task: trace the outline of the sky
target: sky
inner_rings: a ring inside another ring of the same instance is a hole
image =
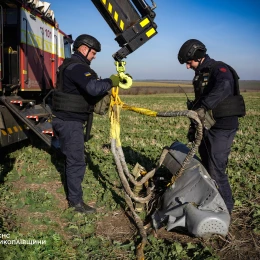
[[[156,6],[154,10],[156,14],[154,21],[157,25],[158,34],[127,56],[126,60],[126,72],[131,74],[134,80],[152,79],[161,80],[192,80],[194,74],[194,70],[187,70],[185,64],[181,65],[178,61],[177,56],[180,48],[184,42],[190,39],[198,39],[206,45],[207,49],[207,54],[212,58],[216,60],[222,61],[232,66],[237,72],[241,80],[260,80],[260,4],[260,0],[155,0]],[[112,55],[120,49],[119,45],[115,40],[116,36],[94,5],[91,0],[48,0],[51,4],[50,9],[53,10],[60,29],[67,34],[72,34],[73,39],[82,34],[88,34],[93,36],[101,42],[102,50],[92,62],[91,67],[103,78],[108,77],[116,71]],[[146,0],[147,5],[153,6],[151,0]]]

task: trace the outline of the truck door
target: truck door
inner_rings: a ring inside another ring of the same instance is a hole
[[[3,73],[2,65],[3,63],[3,8],[1,4],[0,7],[0,92],[2,91],[2,87]]]
[[[19,16],[18,7],[14,4],[10,4],[6,1],[0,0],[0,81],[1,81],[0,85],[2,91],[4,87],[6,90],[13,89],[19,85],[18,60],[19,54],[18,56],[19,47],[18,49],[19,43],[19,31],[18,33]]]

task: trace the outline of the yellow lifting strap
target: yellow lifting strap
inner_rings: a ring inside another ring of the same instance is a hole
[[[122,109],[123,108],[125,110],[133,111],[137,113],[143,114],[144,115],[156,117],[157,116],[157,112],[155,111],[150,110],[148,109],[136,107],[130,106],[126,104],[123,103]]]
[[[111,138],[116,140],[116,145],[118,146],[116,147],[121,146],[120,135],[120,111],[123,105],[123,103],[120,99],[118,94],[119,90],[119,87],[114,87],[113,89],[112,87],[112,92],[110,104],[110,116],[109,114],[110,119],[110,123],[111,125],[110,130],[110,134]]]
[[[125,110],[133,111],[144,115],[156,117],[157,116],[157,112],[148,109],[135,107],[127,105],[128,104],[123,103],[119,97],[119,87],[113,87],[112,90],[110,106],[110,123],[111,125],[110,130],[110,134],[111,138],[116,140],[116,145],[118,146],[116,147],[121,146],[120,135],[120,112],[122,108]]]
[[[125,110],[133,111],[142,114],[156,117],[157,113],[157,112],[149,110],[149,109],[134,107],[123,103],[119,97],[119,87],[113,87],[112,90],[110,106],[110,116],[109,114],[111,126],[110,129],[110,134],[111,138],[116,140],[116,145],[118,146],[116,147],[121,146],[120,135],[120,112],[122,108]],[[123,78],[124,77],[125,67],[126,62],[122,61],[120,62],[115,62],[116,68],[117,71],[119,76]],[[129,81],[130,78],[127,76]],[[131,87],[132,83],[132,81],[130,85]]]

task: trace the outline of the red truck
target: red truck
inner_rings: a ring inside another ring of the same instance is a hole
[[[33,132],[45,142],[49,146],[55,145],[56,141],[52,129],[51,93],[55,88],[57,68],[65,58],[71,56],[73,40],[71,35],[68,35],[61,30],[55,18],[54,12],[50,7],[50,3],[37,0],[0,0],[0,148],[27,139]],[[116,35],[115,39],[121,48],[117,52],[112,55],[115,60],[119,62],[142,45],[147,41],[157,34],[156,30],[157,26],[154,22],[155,15],[154,10],[156,6],[152,0],[152,8],[143,0],[108,0],[91,0]]]

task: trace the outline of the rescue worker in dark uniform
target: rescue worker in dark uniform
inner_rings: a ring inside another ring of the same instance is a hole
[[[101,46],[98,40],[88,34],[84,34],[77,37],[74,42],[73,49],[74,53],[71,58],[65,59],[59,68],[57,76],[57,87],[53,95],[53,121],[52,125],[55,133],[59,140],[61,152],[65,155],[65,172],[67,188],[67,197],[69,206],[82,213],[92,213],[97,210],[84,203],[83,198],[82,183],[86,169],[86,165],[84,153],[84,124],[92,114],[94,110],[94,106],[97,101],[97,97],[102,98],[114,86],[118,86],[119,82],[119,76],[113,75],[109,78],[99,79],[96,73],[90,67],[91,61],[96,57],[96,53],[101,51]]]
[[[195,39],[190,39],[183,44],[180,49],[178,55],[178,59],[181,64],[186,63],[186,68],[195,70],[195,75],[193,82],[195,96],[195,100],[188,104],[188,109],[196,111],[204,127],[202,141],[199,147],[199,153],[204,166],[212,178],[214,179],[230,213],[233,209],[234,203],[231,189],[226,171],[228,159],[233,141],[239,126],[238,116],[243,116],[245,112],[243,107],[237,99],[243,96],[238,97],[239,91],[235,83],[238,82],[238,77],[235,71],[228,65],[222,62],[218,62],[210,58],[206,53],[207,49],[203,43]],[[196,128],[192,121],[187,136],[190,142],[195,141]],[[206,113],[210,118],[211,125],[204,125]]]

